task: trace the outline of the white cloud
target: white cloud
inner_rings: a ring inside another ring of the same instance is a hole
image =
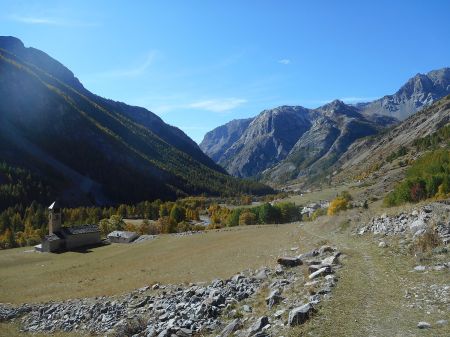
[[[185,109],[196,110],[201,110],[213,112],[218,113],[223,113],[234,109],[241,105],[246,103],[248,101],[246,99],[232,98],[224,98],[222,99],[213,99],[197,101],[189,103],[183,103],[165,104],[165,103],[154,105],[148,103],[140,105],[145,105],[148,109],[157,114],[164,114],[173,111]]]
[[[232,98],[227,98],[225,99],[216,99],[206,100],[194,102],[188,105],[189,108],[193,108],[198,109],[214,112],[225,112],[234,109],[248,101],[244,99]]]
[[[145,73],[148,68],[153,64],[156,58],[158,53],[156,51],[152,51],[147,54],[145,60],[141,64],[134,67],[127,68],[121,69],[115,69],[97,74],[100,77],[112,78],[125,77],[137,77]]]
[[[54,26],[77,27],[92,27],[100,25],[95,23],[84,22],[64,19],[58,18],[46,17],[24,16],[20,16],[14,15],[9,17],[12,20],[21,23],[33,25],[49,25]]]
[[[287,65],[291,63],[291,60],[289,59],[282,59],[277,62],[284,65]]]

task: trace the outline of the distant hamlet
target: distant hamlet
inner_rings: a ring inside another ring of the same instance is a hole
[[[54,252],[67,250],[71,250],[83,247],[95,245],[101,243],[100,232],[98,225],[80,225],[61,228],[61,212],[60,205],[55,201],[49,206],[49,222],[48,226],[49,230],[49,234],[45,236],[41,244],[35,246],[35,250],[43,252]]]

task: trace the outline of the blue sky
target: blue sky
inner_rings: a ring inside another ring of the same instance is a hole
[[[169,123],[179,127],[199,143],[207,131],[232,119],[254,116],[265,109],[287,104],[316,107],[336,98],[349,102],[371,100],[396,91],[408,78],[418,73],[450,65],[450,1],[266,1],[262,0],[246,1],[93,1],[14,1],[0,0],[0,34],[17,36],[27,45],[43,50],[70,68],[89,90],[105,97],[148,108]]]

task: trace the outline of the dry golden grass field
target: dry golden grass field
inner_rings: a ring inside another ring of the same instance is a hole
[[[330,300],[321,303],[318,313],[304,325],[283,332],[285,336],[336,336],[349,337],[372,336],[450,336],[450,326],[435,326],[428,330],[417,330],[417,322],[424,320],[433,323],[442,318],[442,311],[448,310],[450,303],[439,304],[439,311],[427,312],[417,307],[410,307],[411,300],[405,297],[405,291],[418,286],[437,285],[450,285],[450,274],[448,270],[443,272],[413,273],[412,269],[419,263],[413,255],[399,253],[394,239],[385,250],[378,247],[377,240],[368,235],[362,238],[352,235],[352,227],[368,220],[371,216],[385,212],[396,213],[401,209],[383,209],[379,202],[370,204],[369,210],[353,209],[333,217],[323,216],[313,222],[241,227],[185,236],[162,235],[154,240],[136,244],[117,244],[96,248],[87,253],[39,254],[20,249],[0,251],[0,302],[24,303],[118,294],[155,283],[183,283],[208,281],[215,278],[227,278],[243,270],[275,265],[276,257],[280,255],[293,255],[327,243],[335,245],[343,252],[343,267],[338,273],[339,281]],[[19,334],[18,322],[12,324],[0,323],[0,336],[45,336],[45,334]],[[335,190],[323,190],[316,194],[317,200],[336,192]],[[84,336],[81,334],[61,332],[52,336],[59,337]],[[291,247],[300,247],[294,254]],[[305,290],[300,288],[293,291],[300,293]],[[409,209],[415,206],[405,206],[403,210]],[[314,194],[307,196],[313,200]]]
[[[162,235],[153,240],[134,244],[116,244],[95,248],[87,253],[70,252],[59,254],[25,252],[28,248],[11,249],[0,252],[0,302],[22,303],[118,294],[157,282],[168,283],[185,283],[211,280],[215,278],[229,277],[238,272],[248,268],[257,268],[267,265],[274,265],[277,256],[294,245],[306,248],[299,234],[298,224],[243,227],[213,231],[187,236]]]

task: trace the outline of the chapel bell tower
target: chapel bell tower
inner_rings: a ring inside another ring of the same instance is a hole
[[[49,207],[49,221],[48,225],[49,229],[49,233],[50,235],[61,230],[61,211],[57,201],[54,201]]]

